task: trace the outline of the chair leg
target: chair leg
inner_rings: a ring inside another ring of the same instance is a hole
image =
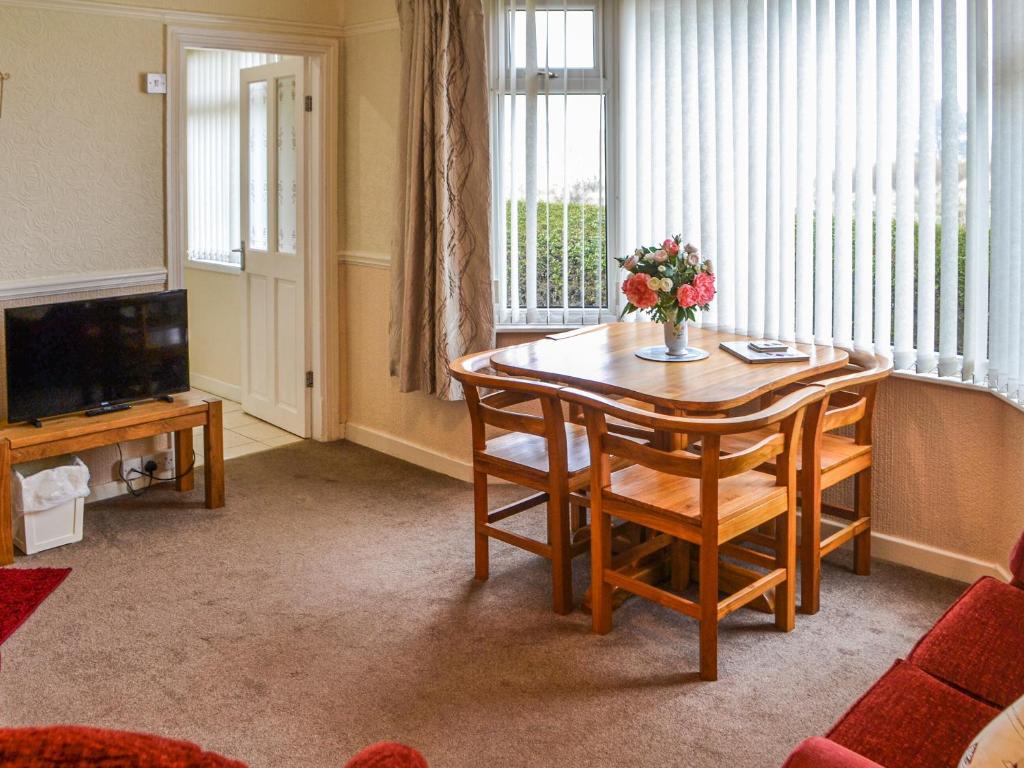
[[[671,585],[673,590],[677,592],[683,592],[690,583],[690,543],[680,539],[674,539],[671,546]]]
[[[570,524],[571,532],[575,533],[587,526],[587,508],[581,505],[575,504],[570,504]]]
[[[856,475],[855,486],[855,510],[857,518],[871,517],[872,494],[871,489],[871,468],[869,467]],[[871,528],[870,522],[866,529],[857,535],[854,539],[854,570],[857,575],[869,575],[871,568]]]
[[[611,567],[611,518],[601,510],[591,508],[591,559],[592,567],[591,590],[591,606],[593,631],[598,634],[607,634],[612,628],[612,588],[604,579],[604,570]]]
[[[553,606],[555,612],[562,615],[570,613],[573,608],[571,537],[568,499],[565,493],[557,489],[549,491],[548,510],[548,539],[551,551]]]
[[[489,578],[489,537],[483,532],[483,526],[487,525],[488,519],[488,500],[487,477],[485,472],[474,471],[474,516],[475,538],[475,580],[484,581]]]
[[[801,524],[800,556],[801,566],[801,598],[800,609],[802,613],[810,615],[816,614],[820,608],[821,555],[820,551],[821,533],[821,485],[820,474],[807,472],[801,475],[802,484],[800,490]]]
[[[718,626],[718,550],[717,545],[706,542],[700,546],[699,559],[700,646],[699,653],[700,679],[707,681],[716,681],[718,676],[717,654]]]
[[[786,572],[786,580],[775,588],[775,627],[786,632],[792,631],[795,625],[796,570],[796,538],[795,503],[784,514],[777,518],[775,543],[776,555],[776,568],[784,568]],[[816,539],[812,548],[817,555],[818,549]],[[805,508],[804,515],[808,514]]]

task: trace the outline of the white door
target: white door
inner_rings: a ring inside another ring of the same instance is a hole
[[[305,303],[305,244],[303,240],[304,200],[304,89],[301,59],[241,70],[240,100],[241,118],[241,208],[243,301],[242,410],[302,437],[310,436],[310,399],[306,376],[308,358]]]

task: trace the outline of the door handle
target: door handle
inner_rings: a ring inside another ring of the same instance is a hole
[[[244,239],[240,244],[240,248],[236,249],[232,249],[231,253],[240,253],[240,270],[244,272],[246,267],[246,247]]]

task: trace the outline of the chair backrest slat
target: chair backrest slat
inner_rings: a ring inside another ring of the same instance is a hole
[[[819,378],[815,383],[825,388],[828,397],[827,408],[821,410],[810,419],[807,428],[823,434],[848,426],[856,425],[856,443],[867,445],[871,443],[871,427],[877,384],[892,372],[892,362],[887,358],[869,353],[849,350],[851,371],[847,369],[829,377]]]
[[[722,457],[719,462],[718,478],[725,478],[744,473],[770,461],[784,452],[786,440],[784,433],[780,431],[766,437],[755,444],[739,452]]]
[[[478,410],[483,422],[489,425],[512,432],[524,433],[542,437],[546,435],[545,418],[523,413],[506,411],[479,403]]]
[[[630,462],[638,464],[663,472],[684,477],[701,478],[701,459],[699,455],[683,451],[666,452],[611,433],[607,433],[602,436],[601,444],[603,453],[625,459]]]
[[[566,433],[558,386],[522,378],[501,376],[486,372],[494,350],[465,356],[449,364],[452,374],[464,387],[473,433],[473,446],[476,451],[486,450],[487,444],[486,425],[511,432],[532,435],[547,439],[549,458],[553,466],[561,466],[566,460]],[[507,407],[528,402],[538,402],[541,415],[503,410]]]
[[[794,455],[800,418],[805,407],[823,399],[826,393],[821,386],[809,385],[758,412],[738,417],[677,417],[650,413],[583,390],[568,388],[561,390],[562,399],[582,406],[586,415],[594,466],[608,456],[617,456],[662,473],[701,479],[702,498],[709,480],[717,481],[752,469],[780,455]],[[691,439],[699,439],[703,448],[699,456],[687,451],[671,451],[634,443],[608,432],[608,416],[612,416],[629,424],[637,424],[666,433],[685,434]],[[721,436],[754,431],[770,426],[776,430],[750,448],[735,454],[721,455],[720,446]],[[787,463],[779,460],[780,471],[786,471]]]
[[[531,401],[536,399],[536,394],[527,392],[507,390],[493,392],[480,398],[481,403],[497,409],[503,409],[515,405]]]
[[[830,409],[824,414],[822,422],[822,432],[829,432],[858,422],[866,415],[868,402],[865,397],[859,397],[853,404]],[[833,394],[830,398],[830,404],[835,396]]]

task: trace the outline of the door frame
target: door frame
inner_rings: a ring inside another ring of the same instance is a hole
[[[307,200],[303,226],[306,245],[306,320],[308,356],[313,374],[312,403],[312,439],[325,442],[341,438],[341,355],[337,339],[340,334],[339,281],[337,260],[335,256],[338,176],[338,113],[340,42],[337,38],[299,35],[287,31],[231,24],[227,25],[168,25],[166,29],[167,70],[166,147],[167,232],[166,251],[169,289],[183,287],[187,244],[186,158],[186,48],[198,48],[261,52],[304,57],[306,86],[314,100],[313,119],[307,121],[305,169]]]

